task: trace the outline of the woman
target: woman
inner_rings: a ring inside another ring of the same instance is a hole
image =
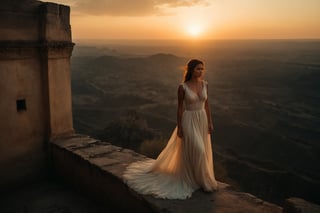
[[[148,160],[135,162],[129,165],[123,176],[126,183],[137,192],[141,194],[150,194],[158,198],[175,199],[184,199],[189,198],[196,189],[201,188],[206,191],[212,191],[218,188],[214,175],[210,134],[213,132],[213,127],[208,99],[208,85],[206,81],[202,80],[204,69],[204,63],[198,59],[193,59],[188,62],[184,82],[178,87],[178,97],[177,126],[167,144],[156,160]]]

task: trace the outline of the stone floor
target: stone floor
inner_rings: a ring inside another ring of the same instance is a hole
[[[116,212],[94,201],[71,188],[70,186],[56,180],[44,180],[38,183],[30,184],[16,191],[14,191],[8,194],[0,194],[0,212],[3,213],[103,213]]]

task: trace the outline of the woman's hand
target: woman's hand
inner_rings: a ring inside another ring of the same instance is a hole
[[[181,128],[178,128],[177,134],[181,139],[183,137],[183,133]]]
[[[212,123],[210,124],[208,124],[208,133],[211,134],[213,133],[214,129],[214,127]]]

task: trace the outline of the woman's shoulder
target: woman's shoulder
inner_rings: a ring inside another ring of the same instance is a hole
[[[204,80],[202,80],[202,81],[204,85],[208,85],[208,81]]]
[[[180,90],[181,89],[185,90],[186,86],[186,83],[185,82],[181,82],[179,85],[178,89]]]
[[[184,92],[188,92],[186,91],[190,90],[190,88],[188,84],[188,82],[182,82],[181,84],[180,82],[179,89],[180,90]]]
[[[180,83],[178,89],[178,93],[180,97],[181,94],[181,97],[184,96],[184,95],[186,91],[186,87],[184,82],[182,83]]]

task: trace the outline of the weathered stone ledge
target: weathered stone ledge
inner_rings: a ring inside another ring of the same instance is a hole
[[[209,212],[225,213],[242,212],[251,212],[255,213],[268,212],[282,212],[282,208],[278,206],[264,201],[250,194],[236,191],[230,186],[224,183],[219,182],[219,189],[215,192],[211,193],[207,193],[201,190],[196,191],[190,199],[184,200],[173,200],[157,199],[151,196],[143,196],[128,188],[122,179],[122,175],[127,165],[135,161],[147,159],[148,158],[131,150],[119,147],[82,135],[74,135],[68,137],[56,139],[51,142],[52,165],[56,173],[61,176],[78,189],[92,197],[103,202],[119,211],[127,211],[129,212],[133,210],[143,212],[170,212],[175,213],[200,212],[204,213]]]

